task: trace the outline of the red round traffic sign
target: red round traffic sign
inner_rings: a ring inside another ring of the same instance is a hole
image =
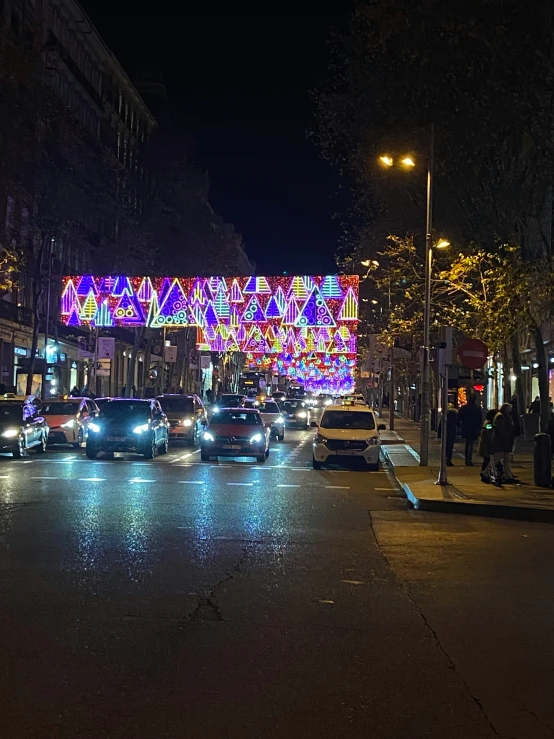
[[[486,362],[488,357],[488,349],[486,344],[482,341],[478,339],[468,339],[463,341],[458,350],[458,355],[461,362],[467,368],[476,370],[482,368]]]

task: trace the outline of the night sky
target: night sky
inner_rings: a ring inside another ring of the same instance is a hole
[[[83,5],[100,32],[132,78],[138,69],[163,71],[170,101],[180,123],[196,139],[196,164],[209,169],[211,184],[211,202],[217,212],[244,236],[248,253],[256,263],[258,273],[325,273],[336,269],[333,254],[337,246],[338,224],[332,217],[337,208],[337,176],[320,158],[316,147],[307,139],[306,130],[315,124],[309,92],[326,73],[329,59],[327,41],[331,27],[344,24],[348,18],[348,2],[340,2],[334,15],[302,15],[279,13],[279,4],[275,4],[273,14],[214,13],[210,15],[162,15],[165,3],[159,3],[160,15],[136,16],[136,5],[120,0],[116,3],[103,0],[83,0]]]

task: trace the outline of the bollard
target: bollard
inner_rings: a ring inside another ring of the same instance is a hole
[[[542,487],[550,487],[552,474],[551,471],[551,439],[549,434],[545,433],[539,433],[534,436],[534,448],[533,452],[534,468],[534,479],[535,485]]]

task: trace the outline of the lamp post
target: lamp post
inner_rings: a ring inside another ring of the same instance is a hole
[[[420,460],[420,466],[428,466],[428,457],[430,418],[430,345],[431,295],[431,282],[433,255],[432,233],[433,227],[433,184],[434,162],[434,124],[430,125],[429,151],[427,166],[426,224],[425,231],[425,271],[424,304],[423,351],[421,394]],[[405,169],[410,169],[416,166],[415,159],[411,155],[406,155],[397,162]],[[379,157],[379,161],[383,167],[391,168],[396,162],[391,155],[386,154]],[[450,245],[448,241],[442,240],[436,244],[436,248],[444,248]]]

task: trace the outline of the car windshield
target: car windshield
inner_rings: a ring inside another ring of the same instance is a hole
[[[59,401],[57,402],[50,402],[43,405],[41,413],[44,415],[76,415],[79,409],[79,402],[67,402]]]
[[[367,430],[371,430],[375,429],[375,422],[373,414],[370,412],[342,411],[334,411],[326,411],[323,416],[321,422],[321,427],[328,429],[344,429]]]
[[[249,412],[244,410],[236,409],[238,410],[222,410],[212,421],[212,423],[221,424],[231,424],[252,426],[255,425],[261,425],[262,422],[260,416],[256,413]]]
[[[222,407],[235,407],[239,405],[242,400],[244,396],[240,395],[223,395],[217,404]]]
[[[288,413],[292,413],[301,410],[305,408],[305,403],[301,401],[287,401],[282,404],[282,409]]]
[[[187,397],[167,398],[169,397],[164,398],[160,397],[158,399],[162,408],[166,414],[177,412],[178,413],[194,413],[194,403],[193,398]]]
[[[125,420],[138,418],[146,420],[150,415],[150,406],[148,402],[140,401],[115,401],[113,400],[106,403],[101,410],[100,415],[101,419],[116,420],[114,419],[125,421]]]
[[[267,413],[269,414],[274,413],[276,414],[280,412],[278,405],[274,402],[264,402],[266,403],[261,402],[260,404],[256,406],[257,410],[263,413]]]
[[[23,410],[23,404],[10,404],[2,403],[0,406],[0,423],[11,422],[21,422]]]

